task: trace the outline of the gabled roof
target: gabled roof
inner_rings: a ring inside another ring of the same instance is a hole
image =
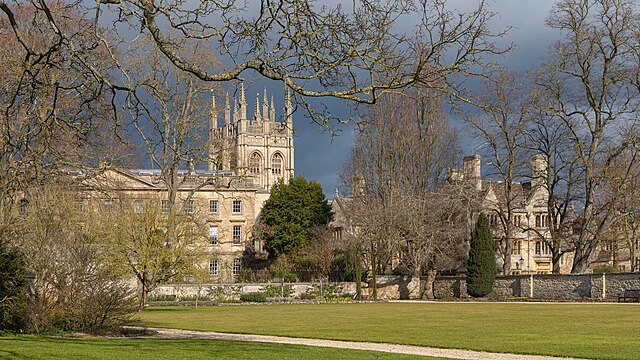
[[[352,200],[351,198],[343,198],[336,196],[331,203],[334,216],[333,219],[329,224],[330,227],[335,228],[347,228],[350,226],[349,213],[349,206]]]

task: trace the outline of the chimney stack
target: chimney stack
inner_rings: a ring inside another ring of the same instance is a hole
[[[480,155],[473,155],[464,157],[463,162],[464,162],[463,169],[464,179],[470,183],[476,190],[482,190],[481,167],[481,159]]]
[[[533,189],[541,188],[545,188],[547,173],[548,175],[548,164],[545,158],[542,154],[537,154],[532,157],[531,164],[531,181]]]
[[[352,184],[351,188],[352,192],[352,196],[353,198],[357,197],[361,197],[364,196],[365,192],[365,180],[363,176],[357,176],[352,180]]]

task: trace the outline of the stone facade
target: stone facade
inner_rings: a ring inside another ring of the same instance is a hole
[[[187,170],[179,170],[176,200],[177,211],[185,212],[193,219],[194,233],[197,239],[194,249],[205,249],[209,258],[208,264],[201,264],[210,270],[211,282],[233,282],[241,269],[244,251],[249,249],[258,254],[263,254],[262,244],[252,240],[252,231],[265,201],[269,198],[271,186],[281,178],[286,184],[294,175],[293,123],[291,99],[288,93],[284,113],[284,121],[277,121],[273,101],[268,105],[265,91],[261,115],[259,101],[256,101],[255,119],[246,119],[247,106],[242,88],[238,105],[231,117],[228,96],[226,102],[224,126],[218,128],[218,116],[214,98],[212,100],[211,109],[208,170],[198,170],[192,163]],[[83,201],[97,201],[105,204],[121,199],[125,199],[141,209],[146,206],[164,207],[167,200],[167,188],[158,169],[134,169],[110,168],[97,177],[84,181],[83,192]]]
[[[534,155],[531,160],[531,181],[511,184],[512,188],[511,201],[513,207],[512,221],[515,229],[512,235],[512,251],[509,257],[511,264],[511,274],[550,274],[552,270],[552,255],[549,245],[549,220],[547,209],[548,191],[542,182],[547,171],[546,163],[542,155]],[[506,197],[503,182],[491,181],[483,181],[481,175],[481,157],[477,155],[464,157],[463,169],[450,169],[449,176],[450,181],[465,181],[470,183],[474,189],[482,193],[482,211],[486,213],[491,225],[492,233],[498,242],[503,236],[503,217],[506,211]],[[566,254],[560,261],[560,273],[570,273],[571,265],[570,254]],[[502,269],[503,257],[498,251],[496,255],[498,267]]]

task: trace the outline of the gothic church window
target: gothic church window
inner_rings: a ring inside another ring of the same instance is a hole
[[[283,160],[282,155],[281,155],[277,153],[273,155],[271,163],[272,175],[281,176],[283,172],[282,168],[283,166],[284,161]]]
[[[262,161],[262,157],[259,152],[254,152],[250,155],[249,164],[249,171],[251,175],[259,175],[261,171]]]

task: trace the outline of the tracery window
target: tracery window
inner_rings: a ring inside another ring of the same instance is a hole
[[[262,157],[259,152],[254,152],[250,155],[249,164],[249,173],[252,175],[259,175],[261,170],[262,162]]]
[[[281,156],[279,153],[275,153],[272,158],[271,165],[272,175],[281,176],[283,172],[283,163],[284,163],[282,155]]]

